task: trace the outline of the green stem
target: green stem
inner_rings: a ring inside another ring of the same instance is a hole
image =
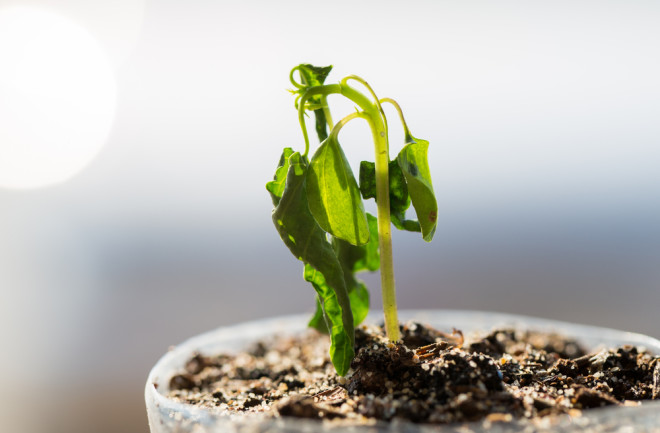
[[[386,331],[388,339],[394,342],[399,340],[399,330],[393,262],[391,234],[390,202],[389,197],[389,175],[388,171],[389,155],[388,137],[384,116],[379,104],[375,105],[359,92],[347,85],[342,85],[341,93],[360,106],[368,116],[375,147],[376,195],[380,258],[381,288]]]
[[[393,262],[391,234],[390,202],[389,197],[389,175],[388,171],[389,157],[388,137],[385,117],[379,102],[374,93],[375,103],[357,90],[346,84],[347,79],[356,79],[353,75],[343,80],[341,84],[317,86],[310,88],[304,93],[299,102],[299,119],[305,140],[305,157],[309,149],[309,140],[304,120],[304,105],[311,96],[322,95],[326,96],[333,93],[339,93],[351,100],[361,108],[371,128],[375,149],[376,192],[380,261],[381,287],[386,331],[389,340],[394,342],[399,340],[399,330]],[[373,91],[367,84],[366,86],[373,95]],[[364,84],[364,80],[358,78],[357,80]]]
[[[362,84],[369,92],[372,96],[377,107],[382,116],[386,134],[388,130],[387,119],[381,105],[381,102],[367,81],[358,76],[354,75],[350,75],[341,80],[341,84],[346,86],[349,80],[353,80],[358,82]]]
[[[401,108],[399,104],[394,100],[390,98],[383,98],[379,101],[382,103],[389,103],[394,106],[398,113],[404,130],[405,137],[404,142],[407,143],[413,141],[412,137],[410,133],[406,122]]]
[[[299,83],[296,81],[294,76],[296,71],[299,71],[300,67],[301,66],[295,66],[290,72],[289,79],[292,85],[298,89],[301,89],[305,87],[304,84]]]
[[[302,157],[307,157],[309,152],[309,138],[304,118],[306,106],[305,105],[308,99],[314,96],[320,95],[325,96],[335,93],[341,93],[341,86],[338,84],[334,84],[330,85],[324,85],[311,87],[304,92],[298,103],[298,113],[300,126],[302,130],[305,143],[305,151]]]
[[[339,121],[331,130],[330,137],[338,141],[337,137],[340,131],[347,123],[356,118],[362,118],[370,122],[370,117],[363,112],[355,112],[346,116]]]
[[[389,157],[387,147],[387,137],[383,135],[384,129],[379,128],[382,124],[372,123],[372,133],[376,147],[376,156],[375,161],[378,231],[379,236],[381,288],[386,330],[389,340],[395,342],[399,340],[399,330],[393,262],[389,191],[389,176],[388,169]]]

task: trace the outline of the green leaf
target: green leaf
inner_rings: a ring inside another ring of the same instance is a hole
[[[361,253],[354,253],[350,256],[352,261],[352,268],[353,272],[368,271],[377,271],[380,267],[379,240],[377,218],[367,212],[367,218],[370,235],[370,239],[368,243],[361,247]],[[356,247],[352,246],[353,251]]]
[[[406,179],[408,190],[420,224],[423,237],[425,241],[430,242],[434,235],[437,223],[437,204],[433,189],[427,157],[428,145],[428,141],[423,140],[408,136],[406,144],[397,157],[397,161]]]
[[[369,230],[360,192],[350,166],[338,142],[331,137],[323,142],[312,158],[307,175],[307,195],[310,211],[322,229],[334,236],[355,245],[361,245],[369,242]]]
[[[319,67],[308,64],[301,64],[298,66],[298,70],[300,73],[303,85],[310,87],[314,86],[323,85],[327,77],[331,71],[333,67],[332,65],[323,67]]]
[[[337,372],[340,376],[344,376],[349,370],[351,361],[354,357],[354,334],[350,335],[346,332],[347,325],[342,322],[341,318],[343,314],[344,308],[337,296],[337,292],[331,289],[327,283],[323,274],[308,264],[305,264],[304,271],[304,279],[312,284],[317,293],[318,299],[322,309],[322,314],[331,338],[330,357]],[[353,332],[353,322],[348,326]]]
[[[288,157],[289,166],[284,189],[280,200],[273,212],[272,218],[277,230],[285,244],[296,257],[305,263],[305,279],[312,282],[322,304],[324,317],[331,332],[331,341],[330,356],[338,374],[343,375],[347,372],[354,354],[354,324],[349,297],[341,265],[332,246],[328,241],[325,232],[318,224],[310,212],[306,192],[306,178],[309,167],[305,158],[296,152]]]
[[[405,178],[401,170],[396,161],[390,161],[388,165],[389,184],[390,194],[390,208],[396,213],[404,213],[409,207],[411,202]]]
[[[330,334],[323,314],[323,309],[321,301],[317,294],[316,301],[316,308],[314,314],[308,323],[308,327],[313,328],[320,332],[326,334]]]
[[[419,222],[414,220],[406,220],[405,215],[406,211],[409,207],[411,202],[405,178],[397,161],[395,160],[389,162],[388,167],[390,199],[390,215],[392,224],[398,229],[416,232],[420,232],[421,230]],[[376,199],[375,163],[362,160],[360,167],[360,173],[359,175],[360,183],[359,187],[362,195],[365,199],[372,198]]]
[[[345,283],[349,291],[349,295],[355,326],[359,325],[367,316],[369,307],[369,294],[366,286],[361,280],[357,279],[356,274],[365,271],[375,271],[379,269],[380,265],[380,256],[378,248],[378,237],[377,218],[368,213],[366,213],[370,235],[370,239],[367,244],[356,246],[337,238],[333,238],[332,242],[337,256],[343,270]]]
[[[274,176],[274,180],[267,183],[266,188],[270,193],[274,206],[277,206],[282,196],[284,190],[289,164],[289,158],[293,153],[293,149],[286,147],[281,156]]]
[[[337,238],[333,237],[332,242],[336,254],[341,265],[346,286],[349,292],[349,297],[355,326],[359,325],[367,317],[369,306],[369,294],[366,285],[356,278],[355,274],[364,271],[375,271],[379,269],[380,261],[378,246],[377,218],[367,212],[370,234],[370,241],[364,245],[356,246]],[[317,307],[314,315],[308,325],[324,333],[328,333],[328,329],[323,318],[322,305],[317,300]]]
[[[359,174],[359,187],[361,194],[364,199],[376,198],[376,192],[375,163],[367,161],[361,161],[360,165]]]
[[[341,264],[345,274],[350,273],[352,274],[363,271],[375,271],[379,269],[380,265],[380,258],[378,248],[378,237],[377,218],[370,214],[366,213],[370,235],[370,241],[366,244],[357,246],[336,238],[332,240],[336,254]],[[351,285],[347,279],[347,284],[350,290]]]
[[[362,281],[355,279],[355,285],[349,292],[349,297],[353,319],[353,324],[355,328],[367,318],[369,307],[369,295],[367,287]],[[308,326],[313,328],[324,334],[329,334],[326,318],[324,314],[323,307],[324,303],[320,301],[319,288],[315,287],[317,294],[317,304],[314,314],[308,323]]]
[[[332,318],[334,314],[328,314],[336,309],[336,295],[327,284],[322,274],[310,266],[305,264],[304,279],[312,284],[317,292],[317,307],[315,313],[308,323],[308,326],[314,328],[323,333],[327,334],[329,329],[328,322],[330,323],[330,328],[334,330]],[[366,286],[363,282],[354,279],[354,286],[349,293],[349,297],[354,321],[354,327],[357,327],[365,319],[368,314],[369,304],[369,294]]]
[[[305,89],[314,86],[323,85],[328,75],[332,69],[332,66],[322,67],[318,67],[308,64],[301,64],[298,68],[301,76],[302,84],[305,85]],[[315,118],[315,128],[320,142],[324,141],[328,136],[327,129],[327,122],[325,112],[321,109],[314,110]],[[309,102],[313,105],[318,105],[322,104],[322,99],[318,96],[311,98]]]
[[[404,214],[399,213],[399,214],[391,212],[390,217],[392,223],[397,229],[412,232],[421,232],[421,227],[419,221],[415,220],[410,220],[406,219]]]

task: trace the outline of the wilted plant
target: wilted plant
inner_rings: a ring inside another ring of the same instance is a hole
[[[369,310],[369,296],[366,286],[354,275],[359,272],[380,270],[386,332],[390,341],[399,341],[399,334],[392,258],[391,225],[402,230],[421,232],[425,241],[431,241],[436,228],[437,208],[427,158],[428,142],[415,138],[411,135],[399,105],[391,98],[379,99],[366,81],[354,75],[347,76],[337,84],[323,84],[332,67],[317,67],[303,63],[291,70],[290,79],[295,88],[296,104],[306,148],[302,154],[290,148],[284,149],[273,180],[266,185],[275,206],[272,217],[281,238],[297,259],[304,261],[304,279],[312,284],[317,294],[317,310],[308,325],[331,335],[330,357],[339,375],[345,375],[354,356],[354,327],[363,321]],[[371,130],[374,147],[375,162],[361,161],[358,185],[338,139],[339,131],[353,119],[365,119]],[[389,158],[388,128],[386,116],[381,106],[385,103],[392,104],[398,112],[403,127],[405,140],[403,148],[394,161]],[[356,104],[356,111],[334,124],[326,98],[332,94],[341,94]],[[320,145],[309,161],[308,155],[310,146],[305,120],[306,111],[313,111]],[[362,199],[375,198],[377,205],[377,218],[365,212]],[[407,220],[405,214],[412,202],[418,220]],[[367,91],[367,96],[350,85],[351,81],[361,84]],[[294,79],[297,71],[301,82]]]

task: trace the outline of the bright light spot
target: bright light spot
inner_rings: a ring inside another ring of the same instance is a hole
[[[110,64],[96,41],[87,31],[68,19],[50,12],[28,7],[0,8],[0,58],[2,62],[0,69],[0,187],[13,188],[36,188],[65,181],[81,171],[97,154],[106,140],[113,120],[116,102],[116,85]]]

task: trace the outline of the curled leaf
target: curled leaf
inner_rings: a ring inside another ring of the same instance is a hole
[[[289,156],[288,161],[289,166],[282,195],[273,211],[272,218],[280,237],[295,257],[305,262],[305,279],[311,282],[317,292],[327,326],[331,331],[331,359],[338,373],[342,376],[347,372],[354,354],[354,322],[348,293],[341,265],[332,246],[328,241],[324,230],[320,228],[309,209],[306,190],[306,178],[309,167],[305,158],[296,152]],[[278,192],[278,187],[272,189]]]
[[[323,67],[320,67],[309,64],[300,64],[297,68],[301,76],[302,84],[306,87],[318,86],[324,84],[325,80],[331,71],[333,67],[332,65]]]
[[[326,328],[329,331],[331,340],[330,357],[337,372],[341,376],[345,375],[348,371],[352,360],[354,356],[354,338],[353,329],[354,323],[347,324],[342,320],[346,306],[341,304],[344,302],[338,298],[336,291],[332,289],[326,281],[324,274],[320,272],[310,265],[305,263],[304,272],[304,279],[312,284],[317,293],[317,299]],[[350,328],[350,333],[346,331]]]
[[[425,241],[430,242],[434,235],[437,223],[437,202],[433,190],[427,156],[429,142],[427,141],[408,136],[406,144],[397,157],[397,161],[405,177],[411,200],[416,212],[421,229],[422,235]]]
[[[308,64],[301,64],[298,67],[304,89],[314,86],[323,85],[328,75],[332,69],[333,66],[319,67]],[[314,110],[315,118],[315,128],[320,141],[324,140],[328,137],[326,126],[327,120],[324,112],[322,108],[323,101],[319,96],[311,98],[309,102],[312,106],[321,107]],[[302,89],[297,92],[302,94]]]
[[[289,164],[289,158],[293,153],[293,149],[288,147],[284,149],[279,161],[274,177],[274,179],[266,184],[266,188],[270,193],[274,206],[277,206],[282,196],[284,190]]]

